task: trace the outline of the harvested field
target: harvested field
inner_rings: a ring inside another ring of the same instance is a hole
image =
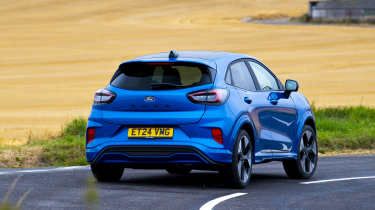
[[[222,0],[213,0],[201,1],[195,0],[183,1],[160,0],[148,1],[114,0],[108,1],[84,0],[2,0],[0,7],[0,91],[3,100],[0,104],[0,144],[22,144],[28,137],[52,136],[61,130],[61,125],[78,116],[87,117],[90,110],[94,91],[106,85],[119,62],[145,54],[171,50],[213,50],[245,53],[260,58],[283,80],[290,78],[298,80],[303,93],[318,106],[357,105],[361,104],[375,106],[375,59],[375,28],[367,28],[336,26],[265,25],[244,23],[239,19],[250,16],[263,17],[282,16],[296,16],[307,12],[307,0],[242,0],[234,2]]]

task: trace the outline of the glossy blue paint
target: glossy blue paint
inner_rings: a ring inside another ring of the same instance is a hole
[[[87,127],[96,127],[95,139],[86,146],[86,155],[88,163],[108,163],[139,164],[140,168],[144,164],[196,164],[206,166],[232,163],[232,152],[239,130],[246,128],[251,129],[251,135],[254,147],[253,156],[254,163],[259,163],[269,160],[275,160],[297,158],[297,150],[303,126],[308,119],[315,120],[309,104],[302,94],[293,91],[288,98],[282,90],[272,91],[249,91],[226,84],[225,77],[228,66],[234,61],[240,59],[256,59],[246,55],[232,53],[203,51],[179,51],[179,57],[170,60],[167,53],[147,55],[123,63],[136,62],[188,62],[204,64],[216,70],[214,81],[210,84],[181,89],[152,91],[148,90],[126,90],[109,85],[105,88],[117,95],[111,104],[93,105]],[[128,139],[128,127],[154,127],[152,126],[174,127],[173,139]],[[225,103],[221,105],[209,105],[192,103],[187,97],[189,93],[201,90],[213,89],[220,88],[228,90],[229,96]],[[189,147],[199,152],[177,152],[165,155],[148,155],[134,156],[119,152],[106,152],[107,148],[129,147],[156,148],[161,146],[175,148]],[[223,135],[223,144],[220,144],[213,139],[211,132],[211,128],[221,128]],[[151,102],[143,100],[148,96],[152,96],[156,99]]]

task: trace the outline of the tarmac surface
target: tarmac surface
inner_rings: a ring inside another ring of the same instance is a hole
[[[121,182],[117,183],[96,183],[96,191],[99,197],[98,202],[93,208],[98,209],[158,209],[162,210],[171,209],[200,209],[204,210],[213,209],[217,210],[232,209],[374,209],[375,187],[375,156],[350,156],[346,157],[323,157],[319,159],[317,171],[310,180],[294,180],[287,177],[280,162],[275,162],[264,164],[254,165],[251,183],[246,189],[231,189],[225,186],[221,177],[217,172],[195,171],[188,175],[171,175],[163,170],[144,170],[126,169]],[[88,209],[86,202],[88,180],[93,179],[88,166],[71,167],[27,169],[0,169],[0,199],[2,200],[11,187],[12,182],[18,177],[20,177],[10,196],[10,203],[16,204],[25,192],[31,191],[21,205],[21,209]]]

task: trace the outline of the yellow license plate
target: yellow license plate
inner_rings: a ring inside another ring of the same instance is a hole
[[[173,128],[129,128],[128,131],[128,138],[172,138],[173,136]]]

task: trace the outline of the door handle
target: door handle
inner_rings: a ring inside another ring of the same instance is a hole
[[[278,101],[279,100],[270,100],[270,103],[274,105],[276,105]]]
[[[250,104],[252,103],[252,100],[250,98],[246,97],[244,97],[244,99],[245,103]]]

